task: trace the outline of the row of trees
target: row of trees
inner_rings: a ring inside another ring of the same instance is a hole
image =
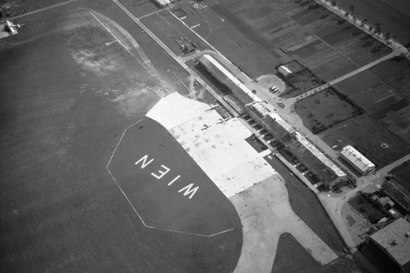
[[[379,38],[384,38],[388,44],[390,43],[390,39],[397,39],[396,35],[391,35],[390,31],[383,32],[382,28],[380,23],[375,23],[373,27],[369,25],[368,24],[368,19],[366,18],[362,20],[360,20],[360,26],[363,27],[366,25],[368,25],[369,31],[371,33],[379,36]],[[345,14],[345,18],[351,16],[355,22],[357,19],[354,13],[355,9],[354,5],[349,5],[348,10]],[[330,3],[332,6],[337,7],[337,3],[335,0],[331,0]],[[410,45],[410,43],[405,45],[408,49]]]

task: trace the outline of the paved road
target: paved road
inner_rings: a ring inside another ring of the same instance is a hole
[[[354,196],[360,191],[362,191],[367,188],[369,192],[374,190],[384,182],[384,178],[391,170],[409,160],[410,160],[410,154],[409,154],[387,166],[379,170],[374,173],[367,176],[362,177],[358,179],[356,188],[343,194],[339,195],[324,194],[322,193],[318,195],[319,199],[340,233],[349,249],[353,252],[356,250],[356,244],[352,238],[343,219],[342,214],[342,208],[348,200]]]
[[[285,108],[291,109],[297,101],[317,93],[322,91],[328,88],[352,77],[383,62],[401,54],[401,52],[395,49],[393,52],[357,69],[346,74],[340,77],[330,81],[327,83],[312,89],[298,96],[291,98],[284,98],[276,97],[277,101],[285,104]]]

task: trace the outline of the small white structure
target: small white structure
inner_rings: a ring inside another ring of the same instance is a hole
[[[18,29],[21,28],[22,25],[18,24],[15,24],[11,21],[8,20],[4,22],[6,23],[0,24],[0,38],[8,37],[9,36],[18,34]]]
[[[162,7],[165,7],[169,5],[175,1],[173,0],[153,0],[156,4]]]
[[[361,175],[365,175],[371,172],[375,169],[375,164],[373,163],[369,160],[361,153],[352,146],[351,145],[347,145],[342,149],[341,154],[342,158],[347,162],[354,167],[356,171],[358,171]]]
[[[292,73],[293,73],[287,66],[283,65],[279,66],[278,69],[279,73],[280,73],[284,76],[286,77],[288,75]]]

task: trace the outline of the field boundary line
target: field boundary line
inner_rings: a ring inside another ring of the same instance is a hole
[[[55,8],[78,1],[79,0],[69,0],[67,1],[53,5],[43,8],[39,9],[29,12],[18,15],[4,19],[5,20],[0,20],[0,23],[2,23],[6,21],[7,20],[12,20],[20,18],[31,15],[45,11]]]
[[[117,144],[112,153],[106,166],[106,169],[112,178],[122,194],[129,204],[134,212],[138,217],[141,222],[145,228],[163,231],[180,234],[201,237],[209,238],[217,236],[234,230],[235,228],[226,229],[219,232],[208,235],[196,233],[193,233],[181,231],[156,227],[146,224],[144,220],[130,200],[119,183],[118,182],[112,173],[109,168],[109,166],[123,138],[128,130],[136,125],[142,121],[142,119],[141,119],[136,122],[128,126],[123,132]]]

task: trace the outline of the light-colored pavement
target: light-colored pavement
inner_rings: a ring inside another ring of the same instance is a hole
[[[291,209],[289,204],[288,195],[283,178],[278,174],[275,175],[244,191],[230,198],[240,216],[243,227],[243,242],[241,255],[234,273],[270,273],[277,250],[277,245],[281,234],[285,232],[291,233],[298,241],[316,260],[322,264],[327,264],[338,257]]]
[[[334,195],[326,193],[322,193],[318,194],[319,199],[341,235],[346,243],[350,250],[354,252],[356,248],[357,244],[350,234],[347,227],[345,222],[342,216],[342,208],[349,199],[355,196],[358,192],[370,187],[375,190],[384,182],[384,178],[391,170],[409,160],[410,160],[410,154],[397,160],[391,164],[384,167],[380,169],[376,172],[358,179],[356,188],[347,192],[342,195]]]

